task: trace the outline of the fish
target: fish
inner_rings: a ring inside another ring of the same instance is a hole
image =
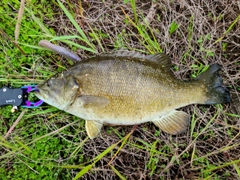
[[[228,103],[231,101],[229,92],[222,82],[222,78],[219,74],[221,67],[219,64],[213,64],[204,72],[194,79],[186,80],[177,79],[171,69],[172,65],[171,59],[164,53],[159,53],[151,55],[147,55],[132,51],[119,50],[111,53],[101,54],[78,62],[64,71],[55,75],[37,86],[39,91],[34,93],[37,97],[52,106],[85,120],[85,126],[87,134],[91,139],[98,137],[101,131],[102,125],[135,125],[148,122],[154,123],[159,129],[168,134],[177,135],[187,131],[190,121],[190,115],[185,112],[177,109],[193,104],[215,104]]]

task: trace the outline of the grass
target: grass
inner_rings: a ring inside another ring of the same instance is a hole
[[[193,105],[181,109],[192,115],[192,119],[188,132],[177,136],[171,136],[163,133],[151,123],[141,124],[135,129],[130,126],[122,127],[103,127],[101,137],[92,140],[88,139],[84,127],[84,121],[77,118],[44,103],[39,109],[20,110],[15,113],[10,113],[11,107],[2,107],[0,113],[0,179],[142,179],[146,178],[151,179],[240,179],[240,173],[240,135],[239,131],[240,103],[239,99],[240,93],[239,75],[240,65],[240,54],[238,48],[240,41],[239,15],[236,4],[229,2],[220,2],[215,5],[212,1],[204,2],[194,2],[186,1],[181,4],[174,2],[146,2],[127,0],[114,4],[107,2],[68,1],[68,3],[53,0],[49,1],[42,0],[40,4],[35,0],[26,3],[17,41],[14,34],[20,5],[19,1],[10,1],[2,0],[0,4],[0,12],[6,12],[0,16],[0,50],[0,86],[7,85],[18,87],[29,84],[36,84],[72,65],[71,61],[38,47],[37,43],[42,39],[46,39],[75,51],[84,59],[99,53],[106,52],[121,48],[152,54],[159,52],[168,53],[174,63],[173,72],[179,78],[186,79],[193,78],[205,71],[210,64],[217,63],[223,65],[222,76],[232,95],[232,103],[228,105],[215,105],[211,106]],[[19,122],[8,137],[4,138],[7,132],[22,113],[23,115]],[[155,7],[153,14],[148,10]],[[148,22],[143,21],[148,16]]]

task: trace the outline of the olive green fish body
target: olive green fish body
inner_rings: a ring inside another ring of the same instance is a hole
[[[65,76],[73,76],[77,81],[80,86],[79,96],[90,96],[103,97],[109,100],[109,104],[102,108],[97,106],[96,107],[76,106],[80,103],[78,100],[72,103],[70,108],[66,111],[85,119],[89,119],[89,117],[85,117],[79,112],[80,108],[83,111],[88,111],[92,118],[103,123],[131,125],[149,121],[171,110],[190,104],[194,103],[193,100],[194,94],[192,97],[186,98],[186,92],[195,91],[195,89],[191,88],[192,84],[183,82],[174,78],[170,71],[164,67],[160,67],[156,62],[147,63],[143,62],[139,63],[139,60],[125,60],[121,57],[116,59],[105,57],[104,59],[102,58],[94,58],[87,61],[84,61],[76,65],[68,70]]]
[[[183,81],[176,79],[170,69],[171,65],[170,59],[165,54],[159,54],[146,56],[133,52],[118,51],[114,54],[108,54],[81,61],[66,71],[52,78],[42,85],[38,85],[40,93],[35,94],[41,99],[48,103],[74,115],[87,120],[86,127],[88,134],[91,138],[95,137],[100,131],[102,124],[131,125],[152,121],[156,125],[166,132],[173,134],[179,133],[185,130],[188,123],[187,122],[189,118],[187,114],[181,111],[175,111],[179,108],[191,104],[204,104],[209,100],[208,93],[209,89],[207,85],[207,81],[195,80],[187,81]],[[225,97],[224,102],[226,102],[229,97]],[[227,94],[224,90],[221,94]]]

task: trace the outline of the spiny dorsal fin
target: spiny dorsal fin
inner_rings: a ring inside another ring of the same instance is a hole
[[[169,113],[154,120],[153,123],[163,131],[170,134],[175,135],[185,132],[187,129],[189,124],[190,116],[186,113],[182,111],[178,111],[174,110]]]
[[[169,56],[164,53],[159,53],[152,55],[145,55],[141,53],[134,51],[118,50],[111,53],[107,53],[99,55],[102,57],[120,57],[125,58],[123,57],[130,58],[135,58],[140,60],[138,61],[149,61],[154,62],[160,65],[162,66],[160,67],[165,67],[170,69],[172,65]]]
[[[120,57],[133,58],[137,58],[141,61],[144,61],[146,59],[146,55],[140,53],[135,51],[129,51],[121,49],[119,50],[118,50],[112,52],[106,53],[99,55],[102,57]]]
[[[170,69],[172,65],[171,60],[168,55],[167,55],[164,53],[156,53],[158,54],[151,55],[147,55],[146,58],[147,60],[155,62],[161,65],[161,67],[165,67],[169,69]]]
[[[85,125],[86,131],[90,139],[92,139],[96,137],[97,137],[97,136],[100,132],[102,127],[102,123],[100,123],[96,121],[90,120],[86,120]]]

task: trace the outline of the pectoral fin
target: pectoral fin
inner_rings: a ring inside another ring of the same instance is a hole
[[[154,120],[153,123],[163,131],[170,134],[175,135],[179,134],[186,131],[188,127],[190,118],[190,116],[186,113],[182,111],[177,111],[175,110],[165,115],[160,117],[160,118]]]
[[[110,101],[107,98],[98,96],[84,95],[79,97],[78,96],[78,101],[79,99],[82,103],[84,108],[102,108],[108,105]]]
[[[85,125],[86,130],[88,135],[90,139],[92,139],[96,137],[97,137],[97,136],[100,132],[102,127],[102,123],[100,123],[96,121],[90,120],[86,120]]]

